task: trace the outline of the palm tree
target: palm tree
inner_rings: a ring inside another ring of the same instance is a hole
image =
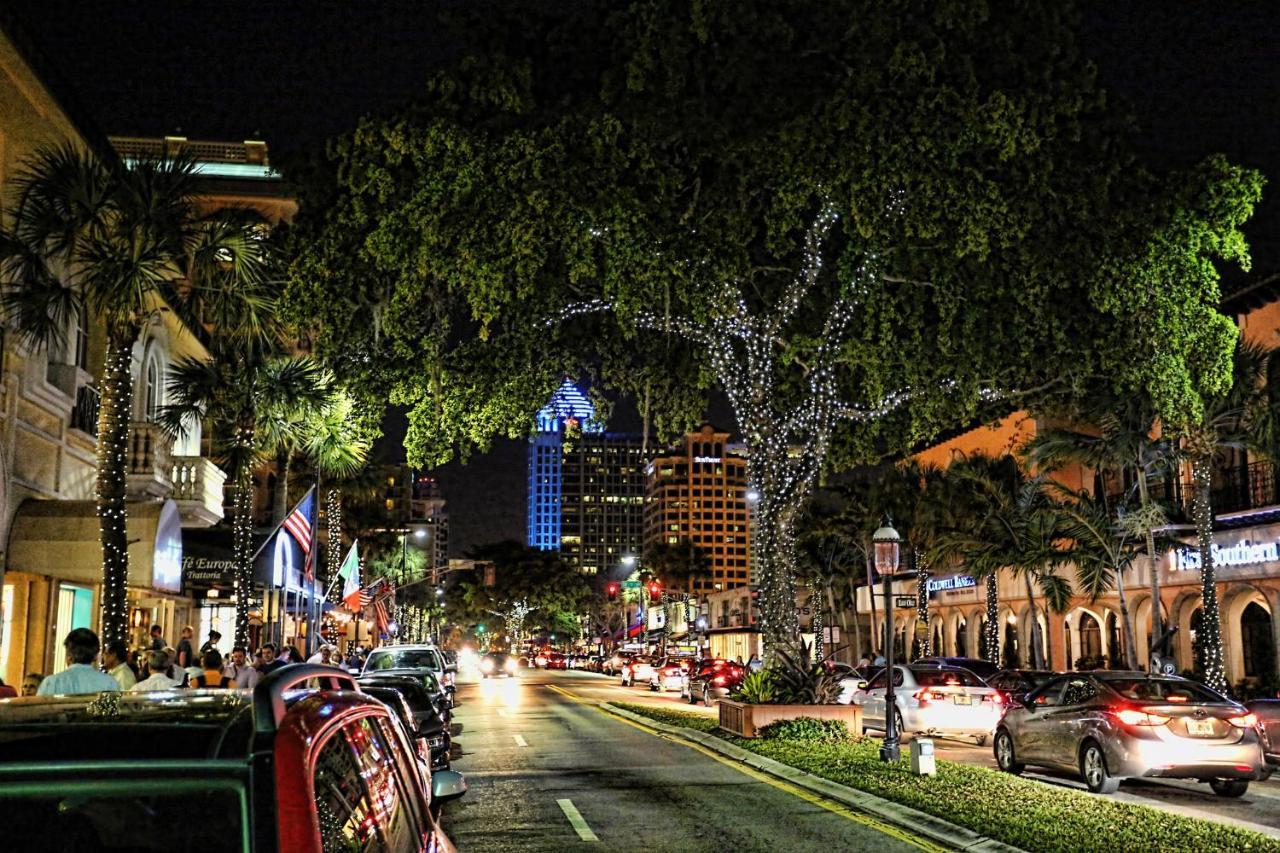
[[[828,610],[839,622],[842,635],[847,637],[849,632],[846,607],[836,605],[838,600],[843,601],[846,595],[854,595],[856,605],[856,588],[862,560],[855,538],[851,537],[847,520],[842,510],[814,501],[810,505],[798,525],[799,558],[801,572],[812,580],[822,589]],[[860,631],[855,630],[853,638],[853,660],[859,660],[863,654]],[[821,647],[821,636],[816,641]]]
[[[184,360],[171,371],[168,386],[171,403],[163,408],[160,420],[171,433],[180,433],[186,424],[200,420],[210,425],[214,439],[215,458],[226,468],[231,485],[233,545],[237,599],[235,644],[247,645],[249,607],[253,589],[252,534],[254,492],[251,472],[270,457],[272,448],[263,444],[259,423],[277,418],[287,419],[299,411],[313,410],[323,406],[333,392],[324,370],[311,358],[279,355],[266,344],[252,346],[216,335],[211,348],[215,358],[208,362]]]
[[[1234,353],[1232,386],[1223,393],[1204,397],[1203,419],[1182,429],[1183,453],[1190,462],[1192,475],[1192,516],[1197,532],[1202,591],[1201,625],[1197,633],[1205,668],[1204,677],[1210,687],[1224,693],[1228,690],[1223,654],[1215,569],[1212,548],[1212,473],[1214,460],[1225,451],[1255,450],[1272,459],[1280,458],[1273,428],[1274,397],[1268,385],[1271,351],[1241,338]]]
[[[102,638],[105,644],[128,637],[126,503],[126,448],[132,404],[131,349],[146,322],[162,310],[178,311],[193,329],[234,316],[237,329],[253,330],[259,325],[262,275],[267,251],[252,216],[236,211],[200,212],[189,159],[146,161],[127,166],[118,161],[106,162],[70,144],[38,150],[12,179],[12,196],[0,235],[0,297],[7,320],[28,345],[45,347],[61,343],[68,320],[83,308],[104,322],[107,347],[98,381],[100,394],[96,489],[103,559]]]
[[[1107,395],[1091,399],[1085,407],[1082,420],[1097,425],[1098,435],[1065,428],[1049,429],[1036,436],[1025,448],[1029,462],[1050,472],[1072,462],[1097,471],[1119,470],[1127,479],[1132,478],[1138,509],[1126,515],[1126,522],[1142,533],[1145,541],[1151,585],[1151,644],[1157,643],[1163,634],[1158,559],[1154,532],[1165,523],[1165,511],[1151,496],[1151,482],[1177,471],[1178,446],[1173,439],[1158,432],[1154,411],[1148,401],[1132,396]]]

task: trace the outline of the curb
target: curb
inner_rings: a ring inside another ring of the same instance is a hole
[[[846,805],[896,826],[913,832],[947,848],[978,853],[1022,853],[1021,848],[1014,847],[937,817],[883,798],[842,785],[741,748],[713,735],[682,727],[666,724],[608,703],[599,706],[608,712],[653,729],[697,744],[754,769],[784,780],[808,791]]]

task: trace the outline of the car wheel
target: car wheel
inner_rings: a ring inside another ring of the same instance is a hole
[[[1210,786],[1214,793],[1221,797],[1230,798],[1238,798],[1245,794],[1249,786],[1249,782],[1244,780],[1219,780],[1215,779],[1210,781]]]
[[[1093,741],[1087,741],[1081,753],[1080,764],[1080,770],[1082,778],[1090,792],[1102,794],[1110,794],[1115,792],[1119,785],[1119,779],[1109,775],[1106,766],[1105,756],[1100,745]]]
[[[902,716],[900,710],[895,710],[894,715],[895,726],[897,734],[900,740],[904,736],[906,732]]]
[[[1007,730],[1002,729],[995,735],[994,752],[998,765],[1001,771],[1015,775],[1021,774],[1025,770],[1025,765],[1016,761],[1012,738]]]
[[[714,706],[715,702],[714,697],[709,687],[704,686],[702,699],[704,706],[709,708]]]
[[[662,692],[660,685],[656,683],[650,682],[649,689],[650,687],[651,692]]]

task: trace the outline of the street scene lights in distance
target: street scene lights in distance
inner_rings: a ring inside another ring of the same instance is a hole
[[[427,538],[427,530],[424,528],[418,527],[413,532],[415,538],[421,540]]]
[[[747,503],[751,505],[757,504],[761,498],[761,494],[758,489],[754,487],[749,487],[744,496]]]
[[[636,556],[629,554],[623,556],[621,560],[623,566],[625,566],[629,568],[634,566],[636,563]]]

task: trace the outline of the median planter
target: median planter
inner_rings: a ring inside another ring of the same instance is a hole
[[[803,717],[826,720],[839,720],[844,722],[851,733],[861,734],[861,710],[860,706],[833,704],[826,705],[808,704],[747,704],[724,699],[719,702],[719,728],[745,738],[756,738],[758,730],[772,723]]]

